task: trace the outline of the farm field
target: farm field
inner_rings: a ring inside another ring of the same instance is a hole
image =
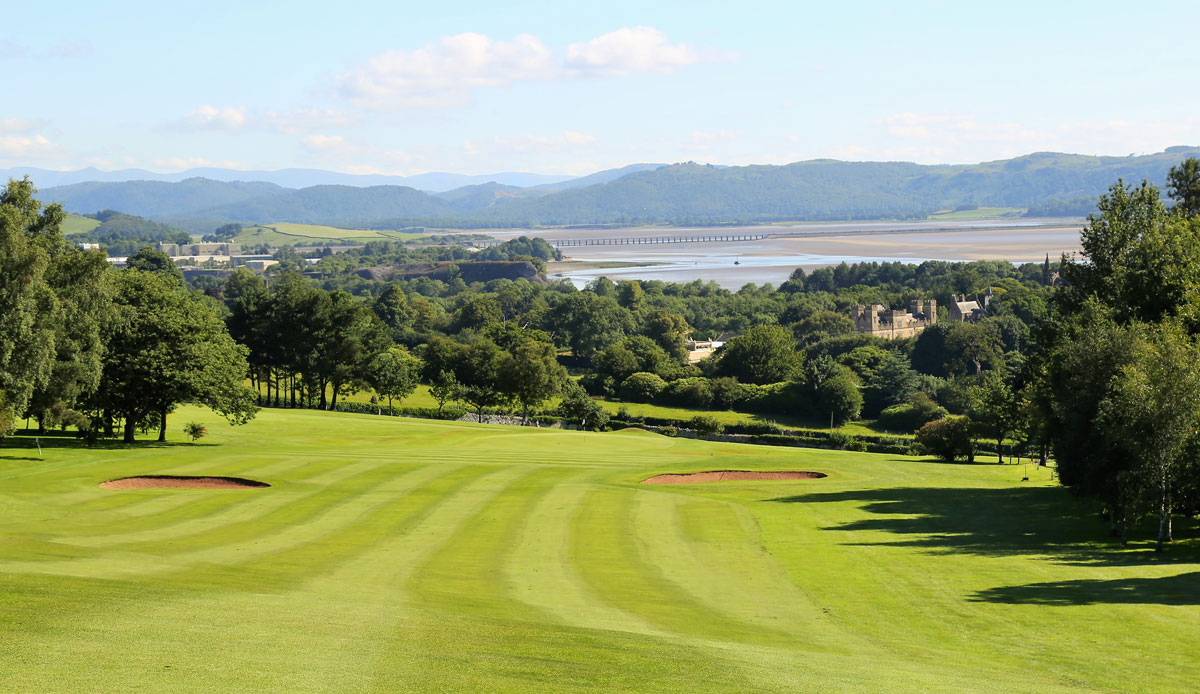
[[[73,214],[67,214],[63,221],[61,229],[64,236],[70,236],[76,234],[83,234],[88,232],[100,225],[100,221],[79,215]]]
[[[293,223],[274,223],[247,227],[234,238],[234,242],[246,246],[265,244],[273,246],[284,245],[325,245],[358,244],[379,240],[407,241],[422,238],[422,234],[384,230],[366,230],[346,229],[328,226]]]
[[[1194,689],[1200,667],[1200,540],[1194,523],[1176,525],[1177,540],[1164,557],[1154,557],[1145,527],[1126,550],[1110,542],[1092,504],[1073,498],[1039,470],[1023,483],[1024,466],[946,465],[922,459],[835,451],[748,446],[667,438],[644,432],[585,433],[306,411],[263,410],[250,425],[233,429],[204,409],[184,408],[170,418],[170,444],[81,448],[72,439],[42,438],[42,455],[27,436],[0,442],[0,666],[7,691],[570,692],[596,691],[777,692],[1179,692]],[[230,475],[268,482],[266,489],[112,491],[97,487],[104,480],[141,474]],[[654,474],[723,469],[822,471],[826,479],[640,485]],[[195,419],[211,432],[196,444],[183,443],[182,424]]]

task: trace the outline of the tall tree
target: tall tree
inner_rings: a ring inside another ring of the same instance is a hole
[[[192,297],[170,277],[160,273],[128,269],[115,277],[114,316],[106,325],[104,366],[100,394],[105,408],[120,415],[125,422],[124,441],[133,443],[135,430],[139,424],[158,424],[161,441],[165,438],[166,415],[180,402],[194,400],[206,405],[236,424],[247,422],[256,410],[251,392],[243,386],[247,373],[246,350],[232,340],[221,320],[212,309]]]
[[[764,325],[754,327],[725,344],[718,365],[720,374],[738,378],[741,382],[765,384],[787,381],[796,374],[802,362],[801,356],[796,349],[796,342],[790,331],[778,325]]]
[[[1171,168],[1168,174],[1167,190],[1170,196],[1176,202],[1174,210],[1178,213],[1191,218],[1200,214],[1200,160],[1195,157],[1189,157],[1178,165]]]
[[[1196,440],[1200,423],[1200,348],[1179,326],[1168,323],[1150,328],[1139,339],[1129,361],[1113,379],[1109,394],[1101,405],[1099,419],[1113,448],[1132,460],[1132,483],[1159,519],[1156,551],[1162,551],[1164,542],[1171,540],[1171,516],[1188,446]]]
[[[369,383],[378,394],[387,398],[389,410],[391,409],[393,398],[402,400],[412,394],[416,388],[421,366],[420,361],[414,357],[405,348],[394,346],[376,356],[369,368],[367,379]]]
[[[55,359],[55,330],[58,302],[46,278],[49,256],[46,239],[57,236],[64,214],[60,205],[50,205],[43,210],[33,196],[35,189],[27,177],[21,181],[10,180],[0,197],[0,411],[0,422],[10,422],[26,411],[35,389],[50,379]],[[0,426],[0,437],[8,432]]]
[[[504,385],[503,389],[521,406],[522,424],[527,423],[530,409],[540,404],[561,391],[563,385],[567,378],[566,370],[557,362],[557,354],[552,345],[542,342],[527,340],[518,345],[502,360],[500,377]]]

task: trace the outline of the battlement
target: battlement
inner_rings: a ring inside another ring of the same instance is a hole
[[[929,326],[937,323],[937,300],[912,300],[908,311],[886,308],[878,304],[870,306],[858,305],[851,314],[857,333],[890,339],[913,337]]]

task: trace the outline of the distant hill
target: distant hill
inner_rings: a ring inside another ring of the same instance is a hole
[[[74,171],[57,171],[31,167],[15,167],[8,169],[0,169],[0,182],[10,178],[20,179],[27,175],[43,189],[85,182],[117,182],[142,181],[178,182],[193,178],[201,178],[224,182],[255,181],[272,183],[285,188],[299,188],[320,185],[344,185],[362,187],[385,185],[401,185],[429,191],[445,191],[464,186],[491,182],[524,187],[568,181],[575,177],[524,172],[505,172],[475,175],[435,172],[405,176],[397,176],[374,174],[349,174],[316,169],[294,168],[271,171],[230,169],[210,167],[189,169],[185,171],[172,173],[160,173],[139,169],[104,171],[91,167]]]
[[[230,221],[271,222],[291,222],[311,224],[344,224],[390,217],[430,218],[457,215],[458,211],[449,203],[412,188],[400,186],[374,186],[365,188],[327,185],[310,187],[195,211],[195,216]]]
[[[618,168],[606,170],[556,183],[548,183],[532,186],[533,190],[546,193],[572,189],[610,182],[627,175],[643,171],[654,170],[668,165],[666,164],[637,163]]]
[[[493,182],[467,186],[448,191],[434,194],[435,197],[448,203],[459,212],[470,212],[517,199],[526,195],[532,189],[505,185]]]
[[[62,201],[69,211],[86,213],[108,208],[151,217],[203,234],[226,222],[259,223],[289,222],[380,229],[420,226],[459,228],[593,224],[724,224],[774,221],[924,218],[937,210],[1000,207],[1028,209],[1030,214],[1085,215],[1098,196],[1120,177],[1131,183],[1145,178],[1162,187],[1168,169],[1188,156],[1200,156],[1200,147],[1175,147],[1163,152],[1144,156],[1104,157],[1040,152],[1016,158],[971,165],[932,166],[901,162],[848,162],[824,159],[783,165],[726,167],[688,163],[671,165],[641,164],[599,173],[564,184],[523,188],[496,182],[477,183],[432,195],[404,185],[363,186],[323,185],[293,190],[262,182],[240,183],[195,179],[178,182],[89,183],[44,189],[42,199]]]
[[[85,214],[107,209],[118,210],[129,214],[146,217],[168,217],[191,213],[203,209],[274,195],[287,190],[270,182],[222,182],[201,178],[192,178],[179,182],[143,181],[115,182],[87,182],[41,189],[38,196],[43,201],[60,202],[70,212]]]

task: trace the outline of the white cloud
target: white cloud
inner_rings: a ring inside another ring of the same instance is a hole
[[[244,106],[230,106],[219,108],[207,104],[190,112],[167,127],[189,131],[214,131],[231,132],[252,130],[259,131],[267,130],[285,134],[299,134],[325,128],[341,127],[355,123],[355,119],[341,110],[305,108],[290,111],[251,112]]]
[[[209,130],[222,131],[241,130],[246,124],[246,106],[234,106],[218,108],[206,104],[184,116],[178,124],[184,129],[193,130]]]
[[[0,133],[11,134],[26,134],[40,129],[46,126],[48,122],[38,119],[0,118]]]
[[[640,26],[623,28],[586,41],[569,44],[565,56],[556,56],[537,36],[519,34],[510,41],[497,41],[479,33],[465,33],[445,37],[412,51],[393,49],[375,56],[337,78],[337,86],[341,96],[359,107],[375,110],[448,108],[468,105],[472,90],[508,86],[516,83],[624,75],[639,72],[671,73],[696,63],[732,60],[735,54],[712,51],[699,51],[681,43],[672,44],[663,32],[651,27]]]
[[[31,136],[23,135],[6,135],[0,136],[0,158],[18,158],[23,159],[52,158],[61,154],[61,148],[40,134]]]
[[[375,109],[400,108],[439,108],[464,105],[469,100],[469,92],[472,88],[505,86],[514,82],[548,78],[554,72],[549,49],[536,37],[526,34],[517,35],[511,42],[495,41],[479,33],[464,33],[442,38],[414,51],[391,50],[371,58],[364,64],[338,78],[339,91],[347,99],[361,107]]]
[[[621,75],[636,72],[650,72],[669,73],[701,61],[701,54],[684,44],[671,44],[664,32],[648,26],[637,26],[618,29],[585,42],[574,43],[569,46],[567,52],[567,67],[585,71],[592,71],[604,74]]]

